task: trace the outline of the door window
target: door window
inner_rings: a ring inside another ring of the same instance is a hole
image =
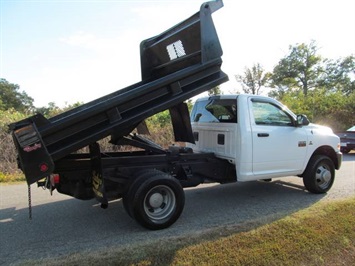
[[[268,102],[259,102],[253,101],[252,104],[254,118],[255,124],[260,125],[284,126],[293,126],[293,121],[292,117],[278,106],[272,104]]]

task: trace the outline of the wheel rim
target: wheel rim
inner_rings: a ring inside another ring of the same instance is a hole
[[[163,220],[173,213],[176,203],[176,199],[175,195],[173,191],[170,187],[163,185],[159,185],[149,190],[145,197],[144,202],[144,210],[147,216],[152,220],[156,222]]]
[[[329,167],[328,166],[323,164],[318,167],[316,173],[316,181],[318,186],[322,189],[327,189],[331,182],[332,178],[332,174]]]

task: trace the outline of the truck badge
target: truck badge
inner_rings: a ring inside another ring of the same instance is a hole
[[[298,147],[306,147],[306,141],[299,141],[298,143]]]

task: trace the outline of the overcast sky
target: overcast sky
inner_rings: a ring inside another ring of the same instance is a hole
[[[33,98],[37,107],[45,106],[50,102],[54,102],[60,107],[66,103],[87,102],[140,81],[139,42],[160,33],[197,12],[204,1],[190,0],[125,0],[80,1],[76,0],[0,0],[0,78],[4,78],[11,83],[17,84]],[[223,86],[224,92],[229,93],[238,88],[234,78],[234,74],[242,74],[245,67],[250,67],[255,63],[261,63],[267,71],[271,71],[281,58],[287,54],[289,45],[316,41],[320,55],[326,58],[338,59],[355,53],[355,0],[320,1],[312,0],[224,0],[224,7],[214,13],[213,17],[224,53],[222,69],[229,75],[231,81]]]

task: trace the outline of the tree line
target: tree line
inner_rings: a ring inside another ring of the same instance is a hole
[[[319,48],[314,40],[307,44],[303,43],[289,46],[288,54],[279,60],[272,72],[266,72],[261,63],[256,63],[250,67],[245,67],[243,73],[235,75],[236,80],[241,84],[243,92],[254,94],[265,94],[282,102],[296,113],[302,113],[307,115],[311,121],[329,125],[336,131],[345,129],[355,124],[355,58],[353,54],[344,58],[334,59],[323,58],[318,52]],[[52,116],[82,104],[80,102],[60,108],[53,102],[43,107],[35,107],[33,98],[24,91],[20,91],[20,86],[9,82],[1,77],[0,82],[0,111],[6,111],[9,116],[9,110],[29,116],[35,113],[41,113],[47,117]],[[168,111],[152,120],[162,121],[162,125],[169,124]],[[209,90],[209,95],[222,93],[221,88],[217,87]]]
[[[260,63],[256,63],[250,67],[245,67],[244,73],[235,76],[236,80],[240,83],[244,92],[254,94],[261,94],[267,92],[269,96],[278,100],[287,106],[297,114],[305,114],[314,122],[330,126],[336,131],[344,130],[355,124],[355,59],[354,55],[350,55],[344,58],[334,59],[323,58],[318,52],[319,50],[315,41],[312,41],[308,44],[303,43],[289,46],[289,50],[286,56],[279,60],[278,64],[274,67],[272,72],[266,72]]]

